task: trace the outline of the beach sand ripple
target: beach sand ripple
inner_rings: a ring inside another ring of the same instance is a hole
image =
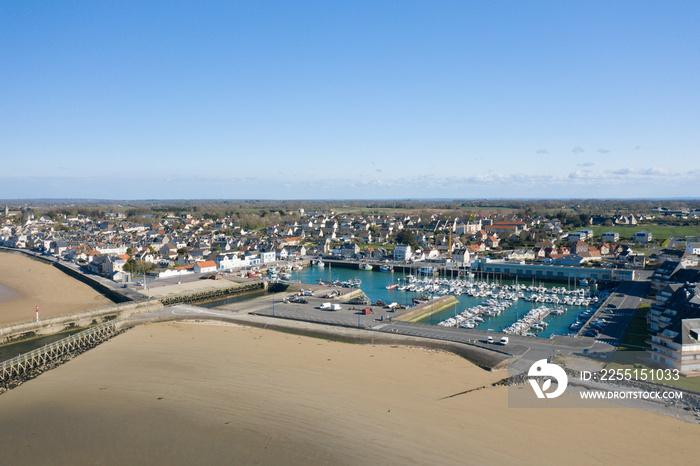
[[[348,344],[240,326],[170,323],[139,326],[0,397],[0,449],[17,463],[51,460],[55,463],[160,464],[375,464],[380,463],[419,464],[520,463],[524,462],[580,464],[593,462],[679,462],[697,457],[700,427],[649,412],[627,409],[508,409],[507,388],[489,386],[507,374],[485,371],[452,354],[413,348]],[[481,386],[489,387],[452,396]]]

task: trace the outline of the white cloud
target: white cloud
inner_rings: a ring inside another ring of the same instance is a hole
[[[619,169],[606,172],[618,176],[652,176],[661,177],[678,176],[678,174],[675,174],[665,169],[657,167],[653,167],[645,169],[627,167]]]
[[[372,179],[357,177],[296,177],[262,178],[247,176],[232,178],[200,177],[135,178],[99,177],[88,178],[70,177],[36,177],[0,178],[0,198],[14,199],[49,198],[136,199],[191,199],[195,198],[246,199],[290,199],[455,198],[522,198],[621,197],[627,198],[680,197],[700,197],[700,169],[676,173],[658,167],[638,168],[625,167],[606,171],[579,169],[561,175],[487,172],[475,172],[463,175],[451,174],[444,176],[425,174],[409,177],[386,177]]]

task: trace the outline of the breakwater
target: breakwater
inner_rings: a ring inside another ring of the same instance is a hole
[[[426,302],[418,305],[412,310],[395,318],[396,321],[419,322],[424,319],[428,318],[432,315],[453,307],[459,304],[459,301],[453,296],[445,296],[432,300]]]
[[[225,288],[214,289],[196,292],[185,293],[159,298],[159,300],[163,305],[184,304],[204,303],[204,302],[217,300],[229,297],[233,297],[268,289],[268,282],[263,281],[246,284],[241,284]]]

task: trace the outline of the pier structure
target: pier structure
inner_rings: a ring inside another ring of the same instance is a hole
[[[58,361],[63,357],[77,350],[82,350],[90,348],[116,335],[119,331],[117,322],[111,321],[90,328],[68,337],[46,345],[42,347],[0,363],[0,382],[5,382],[14,377],[27,375],[32,370],[45,364]]]
[[[472,270],[471,265],[467,264],[452,262],[453,263],[435,262],[423,262],[409,263],[398,261],[392,261],[386,262],[378,260],[366,260],[340,259],[324,257],[323,262],[335,268],[343,268],[358,269],[362,265],[371,265],[373,271],[379,271],[380,266],[388,266],[392,268],[395,273],[400,273],[409,274],[413,273],[418,274],[421,269],[431,269],[430,275],[439,275],[447,277],[451,275],[458,276],[467,276]]]

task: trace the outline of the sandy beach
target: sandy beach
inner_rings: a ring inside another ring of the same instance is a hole
[[[547,464],[632,463],[679,463],[693,460],[699,453],[700,426],[645,411],[629,409],[508,409],[507,387],[492,387],[449,397],[493,382],[508,374],[487,372],[452,354],[412,348],[348,344],[246,327],[192,323],[169,323],[138,326],[61,366],[0,396],[0,449],[14,463],[45,462],[79,464],[396,464],[543,463]]]
[[[0,325],[34,320],[35,316],[35,307],[39,306],[40,318],[50,317],[78,311],[97,308],[114,303],[87,285],[69,276],[48,264],[32,259],[21,254],[8,253],[0,252],[0,284],[5,292],[0,295]]]

